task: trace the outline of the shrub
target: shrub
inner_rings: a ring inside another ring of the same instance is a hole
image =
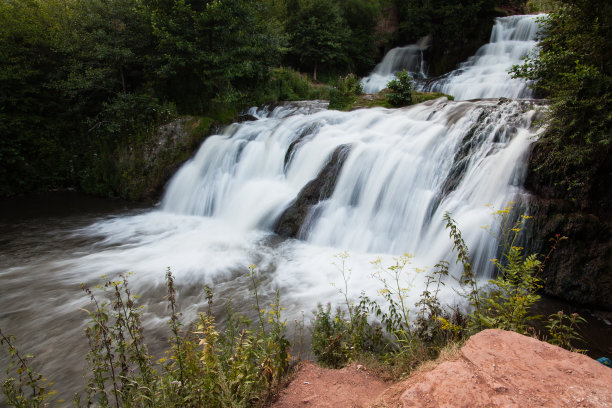
[[[396,73],[397,78],[389,82],[386,86],[392,91],[387,96],[387,100],[391,106],[399,107],[413,104],[413,98],[412,94],[413,90],[413,83],[412,78],[405,69]]]
[[[350,74],[345,77],[340,77],[337,81],[335,85],[330,91],[330,98],[329,109],[342,110],[348,110],[353,107],[358,98],[363,92],[363,88],[361,83],[355,75]]]
[[[571,315],[566,314],[562,311],[558,311],[558,312],[549,316],[548,323],[546,327],[551,337],[547,342],[567,349],[571,351],[580,352],[584,351],[574,347],[573,343],[577,341],[583,341],[582,337],[578,332],[578,325],[586,322],[587,321],[576,313],[572,313]]]
[[[321,365],[339,369],[349,361],[350,353],[350,321],[346,320],[344,311],[338,308],[332,317],[331,304],[328,302],[325,308],[320,304],[317,305],[317,310],[311,327],[312,335],[312,350],[317,360]]]

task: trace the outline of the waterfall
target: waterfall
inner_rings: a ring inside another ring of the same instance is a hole
[[[309,184],[309,194],[319,195],[312,183],[341,147],[346,152],[332,192],[309,204],[297,236],[310,245],[366,253],[415,253],[423,262],[431,264],[449,258],[452,244],[442,222],[442,215],[448,210],[458,220],[479,264],[486,268],[489,259],[495,257],[496,244],[480,227],[490,221],[488,204],[500,208],[521,197],[526,155],[534,133],[531,127],[534,112],[526,101],[504,101],[454,102],[441,99],[399,110],[374,109],[344,112],[322,110],[312,114],[287,113],[287,107],[279,107],[271,112],[255,112],[260,120],[232,125],[223,134],[210,137],[192,160],[183,166],[170,183],[162,204],[163,212],[210,217],[244,231],[256,230],[273,231],[283,213],[292,207],[301,191]]]
[[[364,93],[375,93],[385,88],[388,82],[394,79],[397,72],[403,69],[407,70],[415,77],[425,77],[425,63],[423,57],[423,51],[429,47],[430,43],[430,37],[425,37],[420,39],[417,43],[406,46],[394,48],[387,53],[381,62],[377,65],[369,76],[362,79],[363,89]]]
[[[513,98],[529,98],[533,96],[526,80],[511,78],[509,72],[513,65],[521,64],[523,58],[535,50],[537,46],[538,22],[539,15],[520,15],[497,18],[493,27],[489,43],[484,45],[471,57],[457,69],[433,81],[421,90],[440,92],[451,95],[457,100],[500,97]]]
[[[421,91],[440,92],[453,96],[457,100],[500,97],[513,98],[528,98],[533,95],[526,81],[519,79],[512,79],[508,72],[514,65],[520,64],[523,58],[537,48],[538,20],[542,15],[518,15],[514,16],[496,18],[488,44],[483,45],[475,54],[453,71],[438,78],[417,81],[416,87]],[[422,40],[417,44],[392,49],[376,67],[369,76],[363,79],[365,93],[375,93],[385,88],[388,82],[395,78],[395,72],[405,68],[417,79],[425,78],[424,62],[422,60],[422,50],[427,48],[427,41]]]

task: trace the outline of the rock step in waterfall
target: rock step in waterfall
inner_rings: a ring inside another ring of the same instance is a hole
[[[519,79],[512,79],[508,72],[514,65],[520,64],[523,58],[531,52],[535,51],[537,46],[537,36],[539,31],[538,20],[542,15],[518,15],[497,18],[492,29],[489,43],[482,46],[475,54],[453,71],[438,78],[422,79],[427,76],[422,59],[422,53],[427,47],[427,41],[422,40],[416,44],[391,50],[369,76],[363,79],[365,93],[375,93],[385,88],[387,83],[394,78],[397,71],[407,69],[417,79],[416,86],[420,91],[440,92],[451,95],[457,100],[504,97],[509,98],[532,98],[532,92],[526,81]]]

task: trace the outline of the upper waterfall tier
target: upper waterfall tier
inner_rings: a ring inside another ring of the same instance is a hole
[[[413,76],[425,77],[425,65],[423,55],[423,51],[429,47],[430,37],[425,37],[415,44],[394,48],[387,53],[379,64],[374,69],[370,75],[362,79],[363,89],[365,93],[375,93],[386,87],[388,82],[395,78],[395,73],[406,68]]]
[[[521,63],[523,58],[537,48],[538,20],[538,15],[528,15],[526,16],[510,16],[496,19],[492,32],[490,42],[479,49],[476,54],[460,65],[458,69],[432,82],[423,89],[428,91],[441,92],[454,96],[456,100],[503,97],[510,98],[530,98],[534,94],[524,79],[513,79],[508,72],[513,66]]]
[[[523,58],[537,48],[538,22],[539,15],[519,15],[499,18],[495,20],[489,43],[482,46],[475,54],[453,71],[438,78],[432,79],[425,84],[421,81],[417,86],[418,90],[441,92],[454,96],[456,100],[503,97],[510,98],[528,98],[533,95],[525,80],[511,78],[508,72],[514,65],[520,64]],[[416,63],[424,48],[416,44],[391,50],[369,76],[363,79],[364,91],[368,93],[375,93],[386,87],[387,82],[394,78],[394,74],[401,69],[407,69],[417,78],[424,78],[423,62]],[[411,50],[413,57],[409,59],[403,56],[402,49]]]
[[[308,115],[298,113],[286,116],[288,108],[278,108],[268,113],[258,112],[262,119],[229,126],[224,134],[210,137],[191,161],[185,164],[172,180],[163,201],[163,211],[212,217],[244,230],[271,230],[277,227],[282,214],[300,202],[307,207],[295,211],[304,215],[295,229],[298,237],[317,245],[368,252],[400,253],[404,251],[435,252],[434,260],[442,259],[450,244],[441,221],[444,212],[449,211],[462,219],[465,235],[473,245],[492,240],[484,239],[481,227],[490,214],[485,204],[503,207],[520,193],[525,167],[525,157],[534,132],[531,128],[533,113],[525,103],[512,101],[451,102],[442,99],[400,110],[373,109],[350,112],[324,111]],[[313,182],[331,175],[337,180],[322,180],[326,187],[317,187]],[[335,171],[329,171],[329,161],[342,159]],[[306,185],[309,200],[298,199]],[[490,248],[482,253],[493,258]]]

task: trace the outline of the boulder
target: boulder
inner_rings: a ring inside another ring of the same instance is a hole
[[[460,351],[459,358],[441,363],[433,370],[412,376],[403,384],[404,390],[399,400],[402,408],[423,407],[580,407],[612,407],[612,370],[585,355],[571,352],[527,336],[501,330],[485,330],[471,337]]]
[[[350,151],[351,145],[339,145],[330,157],[328,161],[316,178],[312,180],[304,186],[293,203],[285,210],[275,225],[274,230],[279,236],[295,238],[297,237],[312,207],[321,201],[328,199],[333,193],[341,168]]]

